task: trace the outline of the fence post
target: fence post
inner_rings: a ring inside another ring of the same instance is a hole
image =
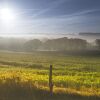
[[[52,65],[50,65],[50,69],[49,76],[49,83],[50,93],[52,96],[53,92],[53,88],[52,75]]]

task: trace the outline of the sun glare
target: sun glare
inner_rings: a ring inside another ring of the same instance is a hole
[[[14,20],[15,17],[11,9],[7,8],[4,8],[0,10],[0,15],[1,19],[5,21],[9,21]]]

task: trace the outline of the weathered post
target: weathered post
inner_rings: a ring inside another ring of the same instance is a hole
[[[53,88],[52,75],[52,65],[50,65],[50,69],[49,76],[49,82],[50,94],[51,96],[53,93]]]

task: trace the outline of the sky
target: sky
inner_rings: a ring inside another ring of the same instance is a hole
[[[100,0],[0,0],[0,8],[1,10],[7,8],[8,10],[9,8],[11,12],[10,15],[15,18],[13,20],[5,18],[6,19],[1,18],[5,16],[0,15],[0,35],[9,34],[7,35],[14,34],[42,34],[40,35],[45,34],[70,34],[82,32],[96,32],[100,33]]]

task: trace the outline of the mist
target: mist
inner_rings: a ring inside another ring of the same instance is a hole
[[[30,34],[29,36],[28,34],[22,35],[8,35],[10,36],[5,35],[0,37],[0,50],[6,51],[7,49],[7,51],[24,52],[42,51],[77,51],[82,50],[80,51],[87,50],[99,50],[99,46],[100,46],[99,42],[100,40],[99,41],[100,36],[99,33],[80,33],[78,34],[70,34],[64,35],[66,34],[59,34],[61,35],[57,34],[53,35],[54,34],[47,34],[39,35],[41,34],[34,35]]]

